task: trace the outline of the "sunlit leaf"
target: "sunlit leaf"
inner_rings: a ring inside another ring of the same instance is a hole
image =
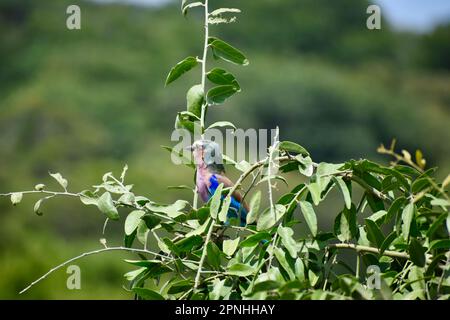
[[[241,65],[248,65],[249,61],[241,51],[234,47],[224,41],[214,37],[210,37],[208,40],[208,44],[212,49],[215,56],[220,58],[226,61]]]
[[[97,205],[100,211],[106,215],[109,218],[113,220],[117,220],[119,219],[119,215],[117,209],[114,205],[111,195],[109,192],[105,192],[98,200]]]
[[[167,77],[165,85],[167,85],[171,83],[193,68],[198,64],[197,58],[190,56],[181,61],[175,66],[172,68]]]

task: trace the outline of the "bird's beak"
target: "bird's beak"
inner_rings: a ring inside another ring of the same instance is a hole
[[[192,145],[185,147],[184,149],[192,152],[194,149]]]

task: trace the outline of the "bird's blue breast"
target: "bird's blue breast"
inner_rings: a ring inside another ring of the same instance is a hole
[[[240,225],[245,227],[246,223],[247,211],[242,204],[238,201],[232,196],[230,206],[228,211],[226,225],[230,224],[228,219],[232,218],[236,218],[240,217]],[[216,175],[214,173],[210,178],[209,180],[210,184],[209,188],[210,192],[209,197],[210,199],[217,189],[219,185],[219,182]],[[222,200],[226,197],[222,195]]]

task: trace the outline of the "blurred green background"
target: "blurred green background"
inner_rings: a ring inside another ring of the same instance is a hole
[[[163,84],[167,73],[174,64],[189,55],[200,55],[202,47],[201,14],[194,12],[185,20],[180,14],[178,1],[163,6],[149,7],[103,4],[88,1],[42,0],[0,0],[0,192],[26,190],[41,182],[57,188],[47,172],[61,172],[69,181],[69,190],[80,191],[100,181],[103,173],[111,171],[118,175],[126,162],[130,167],[128,181],[135,185],[135,191],[156,201],[169,202],[179,198],[191,200],[190,191],[166,190],[169,185],[192,184],[192,169],[171,164],[170,155],[159,146],[169,144],[176,112],[184,109],[186,89],[199,82],[199,68],[166,89]],[[419,147],[424,153],[429,166],[440,166],[442,177],[450,170],[450,24],[442,24],[425,33],[395,30],[384,20],[381,31],[369,31],[366,27],[368,1],[358,0],[268,0],[246,1],[216,0],[212,6],[237,6],[243,10],[237,24],[212,27],[212,32],[242,49],[251,60],[247,68],[230,68],[240,81],[243,91],[222,107],[210,109],[208,121],[229,120],[241,128],[281,128],[281,138],[296,141],[309,149],[315,161],[340,161],[362,157],[387,162],[375,152],[378,145],[397,138],[401,147],[413,151]],[[94,208],[83,207],[76,199],[55,199],[44,204],[44,216],[38,217],[33,212],[34,197],[28,196],[17,208],[13,208],[8,198],[0,198],[0,299],[131,298],[121,286],[126,284],[122,274],[132,269],[120,259],[133,256],[114,252],[77,261],[82,270],[82,290],[67,290],[65,269],[59,271],[22,296],[17,293],[51,267],[79,253],[100,247],[104,217]],[[82,31],[66,30],[66,9],[69,4],[79,4],[82,12]],[[110,245],[121,243],[122,223],[110,223],[106,235]]]

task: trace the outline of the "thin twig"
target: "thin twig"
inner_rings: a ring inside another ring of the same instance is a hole
[[[194,291],[198,288],[202,271],[203,264],[204,264],[207,252],[207,246],[210,241],[213,229],[214,229],[216,219],[212,218],[212,222],[207,234],[204,245],[201,258],[199,263],[199,267],[195,278],[194,285]]]
[[[75,261],[85,257],[105,252],[112,251],[124,251],[136,253],[141,253],[150,254],[166,259],[170,258],[169,257],[147,250],[131,248],[123,247],[111,247],[107,248],[104,248],[88,252],[83,253],[77,256],[65,261],[49,270],[49,271],[31,283],[25,288],[18,293],[22,294],[28,290],[33,286],[46,278],[51,274],[56,271],[68,264]]]
[[[358,251],[362,251],[374,253],[379,254],[380,250],[377,248],[367,246],[357,245],[349,243],[338,243],[336,244],[329,244],[328,246],[329,248],[346,249],[352,249]],[[397,258],[408,259],[410,258],[409,254],[402,252],[393,251],[385,250],[382,254],[386,256],[395,257]]]

